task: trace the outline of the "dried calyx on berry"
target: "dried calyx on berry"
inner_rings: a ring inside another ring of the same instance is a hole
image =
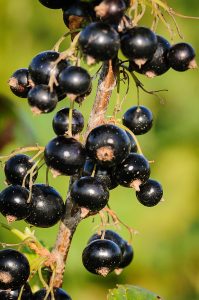
[[[95,8],[96,16],[100,18],[102,20],[109,23],[114,24],[118,24],[122,18],[125,12],[126,8],[127,8],[124,0],[104,0],[97,6],[95,6]]]
[[[12,92],[17,96],[21,98],[27,98],[28,92],[30,91],[31,87],[29,79],[30,79],[29,72],[27,68],[23,68],[16,70],[12,75],[8,82],[9,85]]]

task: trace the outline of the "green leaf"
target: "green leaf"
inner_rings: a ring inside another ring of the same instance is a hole
[[[135,286],[129,285],[118,285],[118,287],[109,291],[109,293],[107,297],[107,300],[163,300],[161,297],[143,288]]]

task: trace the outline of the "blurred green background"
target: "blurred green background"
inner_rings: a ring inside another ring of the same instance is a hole
[[[119,277],[113,274],[104,279],[88,273],[81,264],[81,254],[90,236],[99,222],[98,216],[92,223],[92,218],[82,222],[78,228],[70,251],[66,269],[64,287],[75,300],[80,300],[106,299],[107,290],[119,283],[127,283],[141,286],[154,291],[167,300],[194,300],[199,299],[199,200],[199,106],[199,81],[198,70],[179,73],[171,70],[161,77],[151,80],[138,76],[149,90],[166,88],[170,90],[166,93],[161,93],[165,100],[163,105],[153,96],[141,92],[141,103],[149,107],[154,112],[154,128],[147,134],[139,138],[145,155],[150,160],[156,160],[152,167],[152,177],[160,181],[164,188],[164,202],[153,208],[147,208],[138,203],[133,191],[129,189],[117,188],[111,192],[110,205],[124,222],[140,232],[133,237],[133,245],[135,253],[135,258],[132,264]],[[7,153],[20,146],[37,144],[44,145],[54,136],[51,123],[54,113],[37,117],[32,116],[26,100],[15,97],[10,91],[6,81],[17,68],[27,67],[33,56],[42,51],[52,48],[55,43],[66,30],[62,20],[61,11],[45,9],[37,0],[8,0],[0,0],[0,137],[1,155]],[[199,53],[199,20],[177,19],[186,41],[193,45],[197,53]],[[199,16],[199,5],[198,0],[177,0],[170,1],[170,5],[177,10],[187,15]],[[36,230],[36,235],[51,247],[54,243],[58,227],[48,229]],[[54,180],[50,176],[50,182],[65,198],[69,179],[61,177]],[[131,81],[129,94],[123,108],[123,111],[136,103],[136,91],[133,81]],[[94,97],[94,90],[90,97],[85,101],[80,109],[87,119]],[[8,232],[0,228],[1,242],[12,242],[17,240],[8,234]],[[157,32],[169,39],[169,35],[165,27],[160,26]],[[1,168],[0,181],[0,189],[5,188],[3,168]],[[38,182],[45,182],[45,169],[39,175]],[[120,234],[128,239],[128,231],[121,226]],[[147,26],[151,26],[151,20],[149,16],[141,22]],[[57,110],[68,104],[66,99],[58,105]],[[22,222],[18,222],[15,227],[23,229],[26,224]],[[115,96],[114,94],[111,102],[112,107],[108,113],[112,112]],[[179,42],[179,38],[176,33],[173,42]],[[6,222],[2,216],[1,221]],[[66,42],[63,47],[68,47]]]

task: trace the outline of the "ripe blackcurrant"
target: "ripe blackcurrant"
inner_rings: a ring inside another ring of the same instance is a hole
[[[124,13],[126,9],[127,8],[124,0],[103,0],[99,5],[95,7],[96,16],[100,18],[101,20],[106,21],[110,23],[119,23],[124,14]]]
[[[87,157],[82,171],[82,176],[91,176],[94,170],[95,166],[95,164],[91,158]]]
[[[72,300],[71,298],[63,289],[59,288],[54,288],[53,291],[54,295],[54,299],[57,300]],[[50,293],[46,299],[45,297],[46,295],[46,289],[44,288],[39,290],[33,295],[33,300],[43,300],[44,298],[47,300],[51,300],[53,299]]]
[[[130,140],[131,145],[130,152],[130,153],[133,152],[137,152],[138,148],[137,149],[137,145],[133,137],[132,138],[132,134],[130,134],[130,132],[126,130],[126,132]]]
[[[32,195],[30,205],[30,213],[28,217],[27,217],[25,221],[30,224],[38,227],[42,227],[45,228],[50,227],[54,225],[60,220],[63,215],[64,211],[64,203],[61,197],[57,191],[53,188],[49,186],[42,184],[37,184],[32,186]]]
[[[54,173],[54,176],[63,174],[66,175],[73,175],[78,173],[85,163],[86,155],[83,145],[76,140],[72,138],[67,138],[63,136],[58,136],[52,140],[46,145],[44,155],[45,161],[47,165],[51,168],[53,173]]]
[[[12,185],[4,189],[0,194],[0,212],[7,218],[8,222],[25,219],[30,213],[30,203],[28,203],[29,195],[29,191],[25,188],[19,185]]]
[[[154,52],[155,53],[157,46],[157,38],[155,34],[148,28],[144,27],[135,27],[130,29],[123,34],[121,38],[121,49],[124,55],[131,60],[132,60],[140,67],[153,57]]]
[[[130,151],[130,141],[125,131],[117,126],[110,124],[101,125],[93,129],[89,134],[86,141],[86,146],[87,154],[100,165],[109,166],[113,166],[123,161],[128,155]]]
[[[124,125],[132,131],[135,135],[139,135],[147,133],[151,128],[153,123],[153,116],[151,111],[147,108],[143,106],[133,106],[124,113],[122,121]]]
[[[57,112],[53,119],[53,128],[54,132],[58,135],[65,135],[67,132],[69,128],[69,113],[70,109],[68,108],[64,108]],[[83,130],[84,124],[84,118],[81,112],[75,109],[73,109],[72,114],[72,135],[75,135],[79,133]]]
[[[116,180],[115,171],[115,169],[113,168],[105,168],[102,166],[98,165],[96,166],[95,175],[93,176],[99,180],[106,186],[107,186],[109,190],[111,190],[118,186],[118,184]]]
[[[105,276],[106,276],[112,271],[120,264],[122,256],[121,250],[117,244],[110,240],[103,239],[99,239],[92,242],[85,248],[82,255],[82,259],[84,267],[90,272],[94,274]]]
[[[55,91],[51,92],[49,87],[46,85],[38,85],[33,88],[32,88],[28,94],[28,102],[31,107],[32,112],[35,114],[48,113],[54,110],[56,106],[58,101],[58,97]]]
[[[138,191],[136,192],[136,196],[140,203],[146,206],[151,207],[157,205],[160,201],[162,199],[163,193],[162,187],[160,183],[154,180],[150,179],[140,186],[140,191]]]
[[[98,22],[100,23],[92,23],[85,27],[81,32],[79,39],[79,44],[80,48],[84,55],[86,55],[88,59],[87,58],[88,64],[91,57],[91,60],[104,61],[115,58],[120,47],[120,42],[119,35],[110,25],[103,23]]]
[[[133,247],[125,241],[124,240],[125,244],[124,249],[122,253],[122,258],[120,263],[118,267],[118,268],[122,269],[128,266],[132,261],[134,256]]]
[[[29,263],[26,257],[21,253],[15,250],[11,249],[3,249],[5,250],[0,250],[0,289],[6,290],[9,289],[18,289],[23,285],[25,284],[30,274],[30,268]]]
[[[121,163],[116,170],[116,174],[118,183],[123,186],[128,187],[132,187],[139,191],[139,185],[147,181],[150,175],[150,167],[148,162],[144,156],[136,153],[130,153],[126,160]]]
[[[9,158],[5,164],[4,173],[5,171],[6,180],[8,184],[22,185],[24,178],[29,170],[33,167],[34,163],[34,161],[30,161],[31,159],[32,158],[28,156],[23,154],[17,154],[10,158]],[[38,174],[37,171],[37,166],[34,170],[34,176],[32,177],[32,181],[33,183],[36,179]],[[30,177],[28,174],[25,180],[25,184],[28,188],[29,185]]]
[[[109,197],[109,193],[107,188],[97,179],[89,176],[85,176],[75,181],[72,186],[71,191],[71,197],[72,201],[82,208],[86,208],[91,211],[96,212],[100,210],[106,206],[108,202]]]
[[[89,19],[89,17],[91,13],[89,4],[85,2],[77,1],[73,2],[72,4],[67,6],[67,7],[63,9],[63,19],[66,26],[69,27],[70,22],[72,17],[74,16],[76,17],[80,17],[81,19],[79,20],[80,24],[87,19]]]
[[[185,71],[189,69],[196,68],[197,66],[195,59],[195,52],[191,45],[190,45],[186,43],[180,43],[173,45],[170,49],[168,53],[168,62],[170,66],[171,67],[175,70],[178,71]]]
[[[52,9],[61,9],[66,1],[64,0],[40,0],[38,1],[46,7]]]
[[[0,290],[0,299],[5,300],[18,300],[20,294],[21,288],[19,288],[15,290],[9,290],[11,289],[5,290]],[[23,291],[20,299],[23,300],[32,300],[32,292],[29,284],[27,283],[26,283],[23,288]]]
[[[23,68],[16,70],[12,75],[8,82],[11,90],[16,96],[23,98],[27,98],[28,92],[30,91],[31,87],[29,83],[29,72],[27,68]]]

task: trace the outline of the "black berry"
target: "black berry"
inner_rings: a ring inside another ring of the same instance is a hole
[[[119,23],[122,18],[127,7],[126,6],[125,1],[121,0],[103,0],[99,5],[95,7],[96,16],[100,18],[101,20],[106,21],[110,23]]]
[[[8,82],[11,90],[16,96],[23,98],[27,98],[28,92],[30,91],[31,87],[29,83],[29,72],[27,68],[23,68],[16,70],[12,75]]]
[[[122,259],[118,267],[119,268],[123,269],[124,268],[128,266],[132,261],[134,257],[133,247],[125,241],[125,244],[124,249],[122,253]]]
[[[137,145],[134,138],[133,138],[131,133],[130,135],[130,132],[126,130],[126,132],[130,140],[131,145],[130,152],[137,152],[138,148],[137,150]]]
[[[65,0],[64,0],[39,0],[40,3],[46,7],[52,9],[61,9],[65,1],[66,2]]]
[[[87,157],[82,171],[82,176],[91,176],[94,170],[95,166],[95,164],[91,158]]]
[[[18,300],[21,289],[22,288],[19,288],[15,290],[9,290],[11,289],[5,290],[0,290],[0,299],[5,300]],[[21,300],[32,300],[32,292],[29,284],[27,283],[26,283],[23,288],[23,291],[21,296]]]
[[[63,289],[59,288],[54,288],[53,291],[54,295],[54,299],[57,300],[72,300],[71,298]],[[46,289],[44,288],[36,292],[33,296],[33,300],[43,300],[45,298],[46,294]],[[53,299],[50,293],[49,296],[45,299],[47,300],[51,300]]]
[[[63,9],[63,19],[66,26],[69,27],[71,19],[74,17],[80,17],[80,25],[82,22],[82,18],[85,23],[86,18],[87,19],[89,19],[91,13],[89,4],[85,2],[77,1],[73,1],[73,3],[72,4],[67,6],[67,7]],[[77,21],[77,18],[76,19]]]
[[[150,179],[140,186],[140,191],[138,191],[136,192],[136,196],[140,203],[146,206],[151,207],[157,205],[160,201],[162,199],[163,193],[162,187],[160,183],[154,180]]]
[[[116,182],[115,169],[113,168],[105,168],[102,166],[98,165],[97,167],[96,165],[95,175],[93,176],[99,180],[106,186],[107,186],[110,191],[118,186],[117,180]]]

